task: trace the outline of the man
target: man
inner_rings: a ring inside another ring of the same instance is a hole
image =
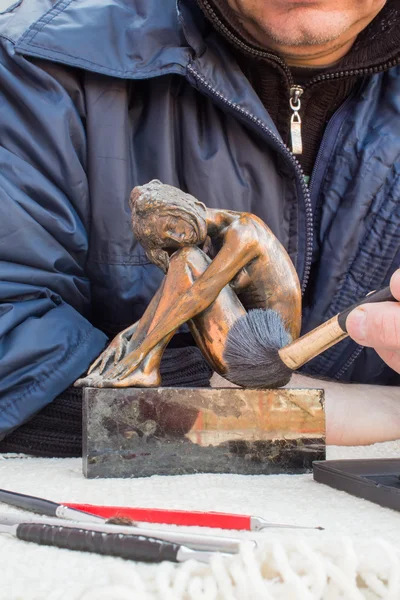
[[[130,231],[128,200],[131,188],[155,178],[183,189],[209,206],[255,213],[264,220],[288,250],[303,287],[303,333],[311,329],[372,290],[388,284],[400,261],[399,145],[400,123],[400,0],[200,0],[161,0],[58,1],[48,0],[2,0],[0,20],[1,52],[0,60],[1,104],[0,119],[0,416],[0,451],[15,450],[54,455],[79,454],[80,391],[68,387],[84,372],[112,336],[141,317],[163,274],[147,260]],[[387,304],[358,310],[349,319],[350,338],[305,365],[304,373],[345,381],[392,385],[400,384],[400,306]],[[182,331],[164,360],[164,384],[207,385],[211,373]],[[400,299],[399,271],[392,278],[393,293]],[[398,408],[392,405],[387,419],[399,424]],[[352,418],[350,404],[340,419]]]

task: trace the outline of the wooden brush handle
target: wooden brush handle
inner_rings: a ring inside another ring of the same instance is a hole
[[[376,303],[388,301],[396,301],[391,292],[389,286],[380,290],[372,292],[365,297],[361,300],[354,304],[344,311],[337,316],[339,325],[344,332],[347,332],[346,324],[346,320],[349,315],[353,310],[359,306],[370,303]]]
[[[392,295],[389,287],[373,292],[338,315],[332,318],[280,350],[279,355],[283,363],[288,367],[294,371],[310,360],[342,340],[347,337],[346,320],[351,311],[361,305],[368,303],[390,301],[397,301]]]

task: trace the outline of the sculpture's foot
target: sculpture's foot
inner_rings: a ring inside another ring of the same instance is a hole
[[[74,384],[75,387],[111,388],[136,387],[161,387],[161,377],[157,368],[147,372],[140,369],[140,367],[124,379],[107,379],[107,373],[100,375],[95,372],[83,378],[77,380]]]
[[[153,369],[148,371],[142,370],[139,366],[138,368],[125,378],[121,379],[111,380],[109,387],[161,387],[161,378],[160,373],[158,369]]]

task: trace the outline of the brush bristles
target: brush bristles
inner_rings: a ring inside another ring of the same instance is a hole
[[[228,373],[224,376],[234,383],[243,387],[258,388],[274,388],[286,385],[294,372],[285,365],[278,354],[278,350],[291,342],[291,336],[286,330],[280,315],[274,310],[255,309],[250,311],[245,315],[238,319],[229,332],[224,353],[224,358],[228,367]]]

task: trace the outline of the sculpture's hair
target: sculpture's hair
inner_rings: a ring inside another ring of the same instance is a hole
[[[168,269],[169,263],[169,256],[166,250],[165,240],[161,239],[155,225],[161,216],[178,216],[191,225],[196,233],[199,243],[205,242],[202,231],[205,231],[206,208],[204,204],[193,197],[171,186],[161,184],[159,180],[152,180],[146,185],[135,187],[131,193],[129,203],[132,213],[132,227],[136,238],[143,247],[149,260],[161,268],[165,273]]]

